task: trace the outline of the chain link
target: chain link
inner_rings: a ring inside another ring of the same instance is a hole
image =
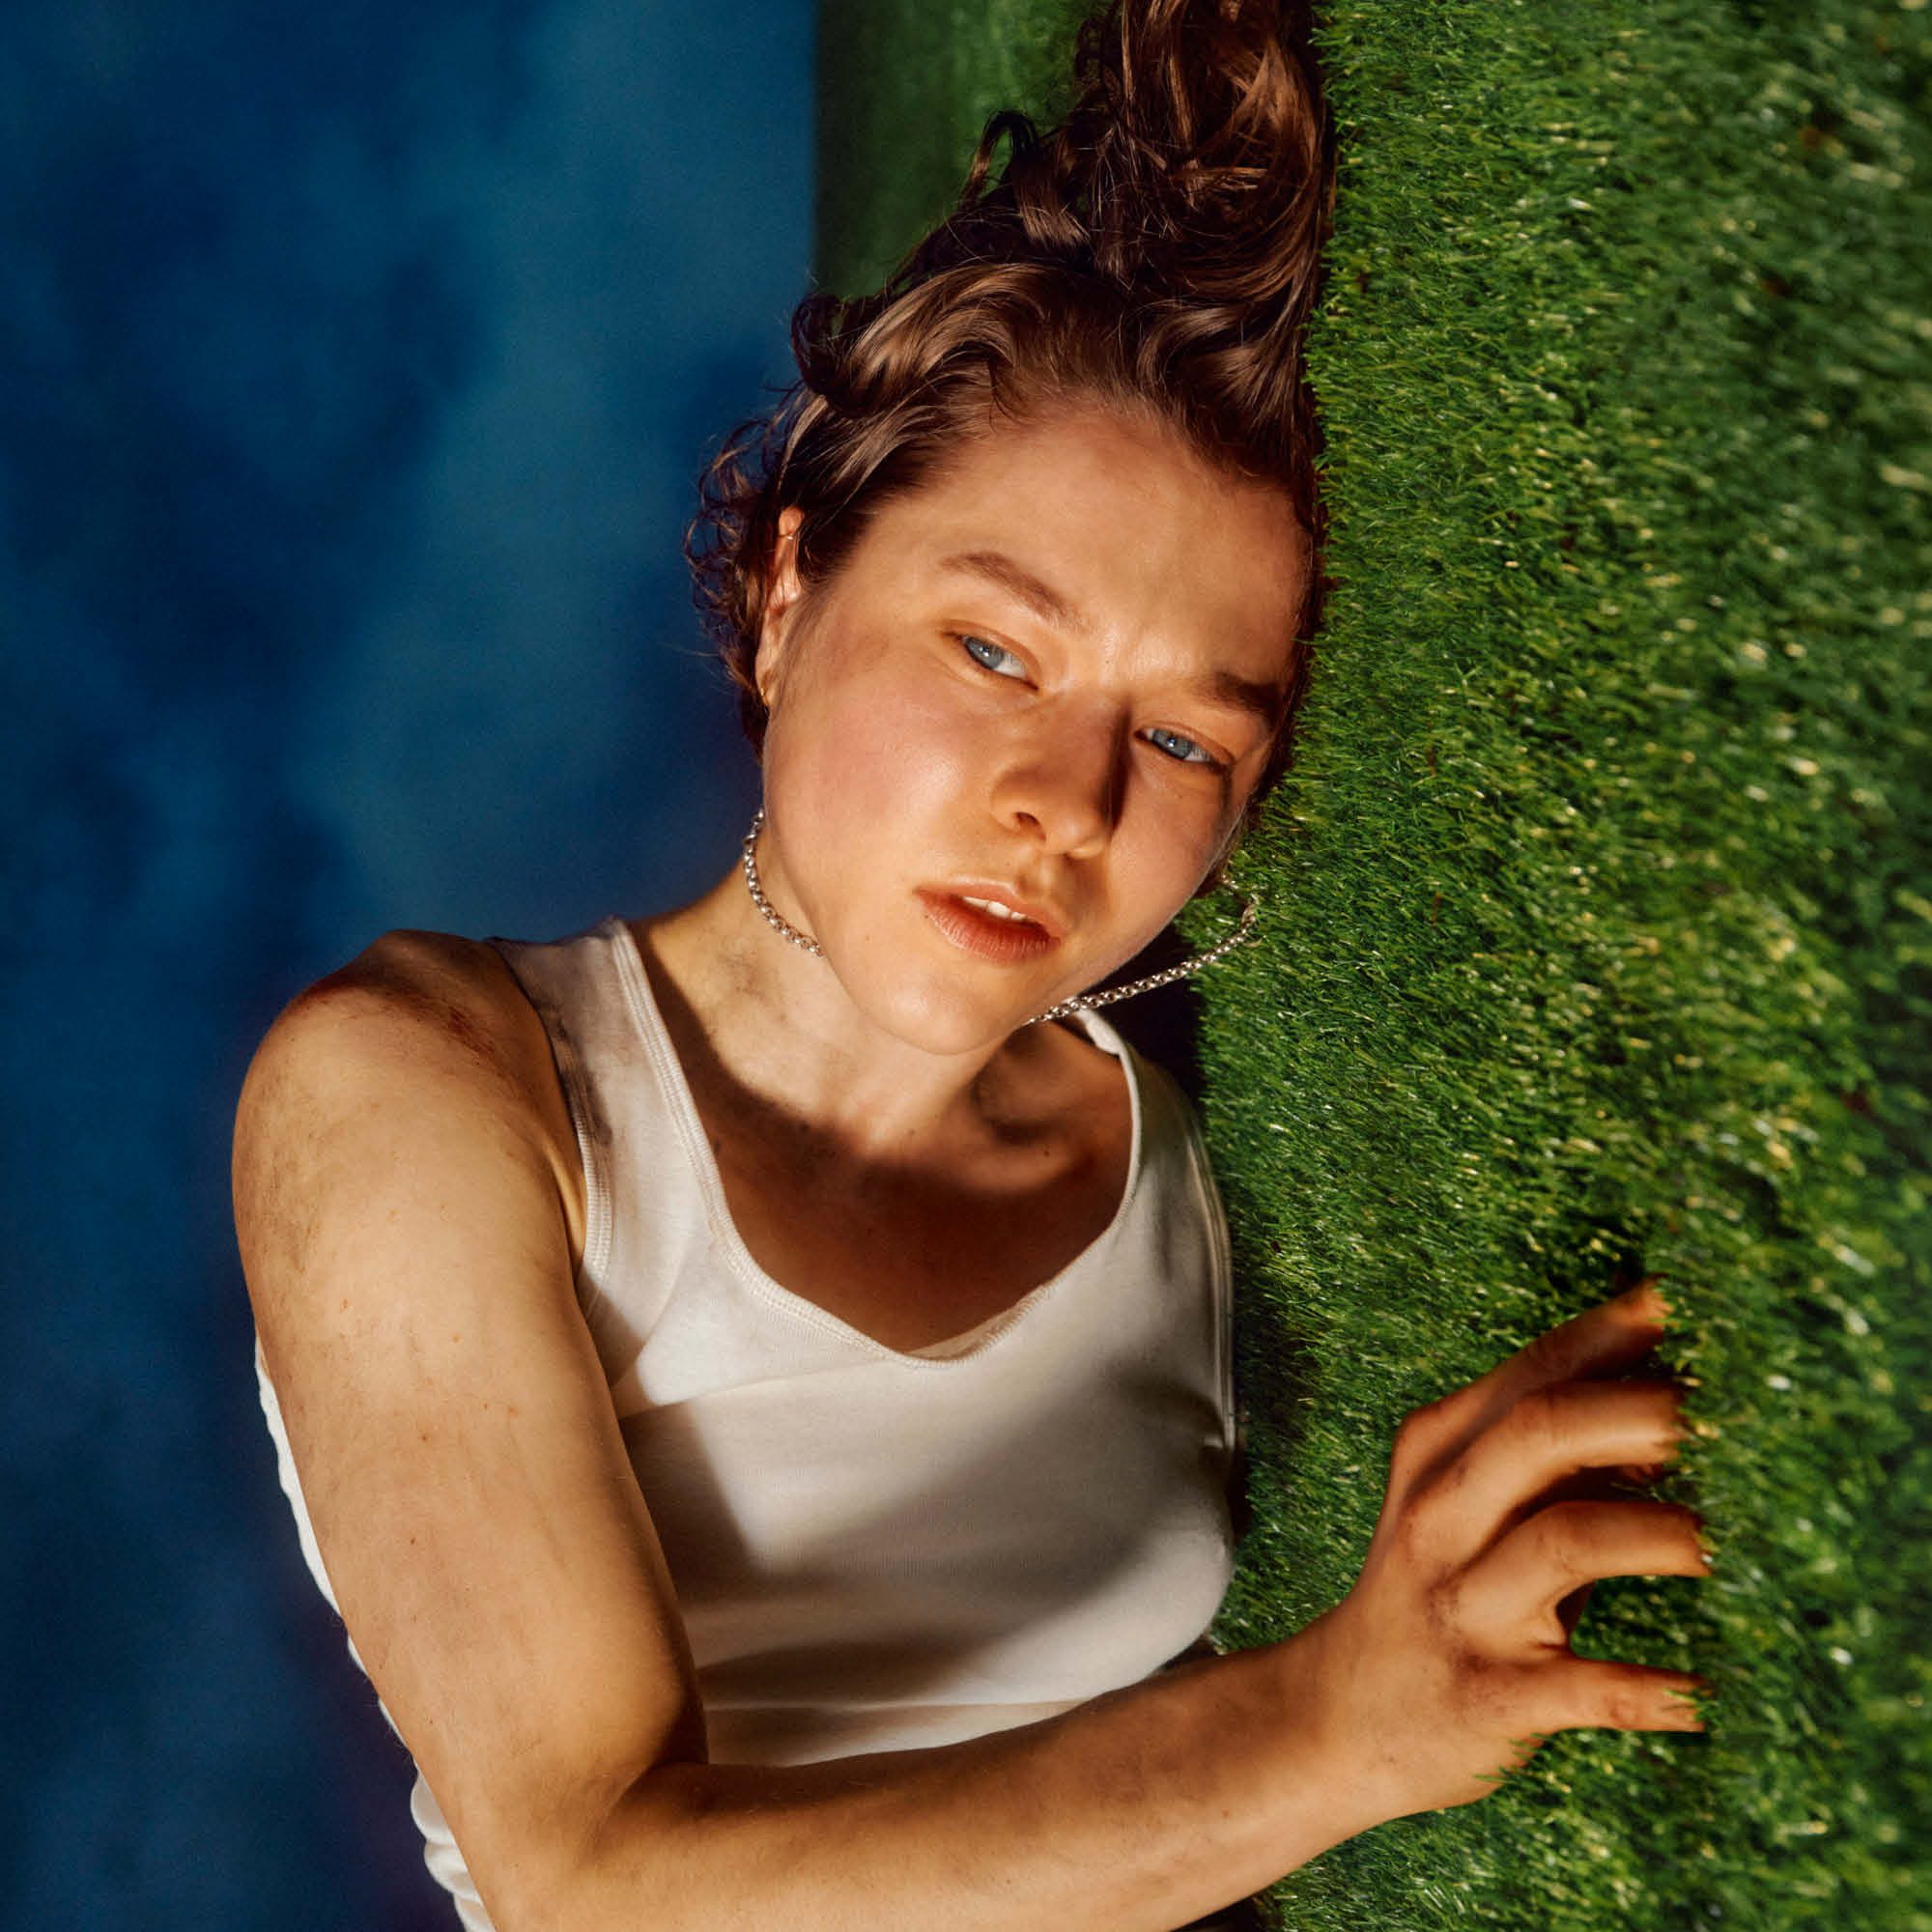
[[[1065,1016],[1082,1009],[1089,1009],[1152,989],[1190,975],[1214,963],[1250,937],[1257,915],[1256,901],[1249,899],[1242,902],[1242,911],[1236,928],[1208,950],[1180,963],[1103,992],[1074,996],[1037,1015],[1026,1024]]]
[[[786,938],[815,955],[822,955],[822,949],[816,940],[802,933],[788,923],[770,903],[763,892],[756,872],[753,848],[764,818],[764,809],[761,805],[742,844],[742,862],[752,897],[762,915]]]

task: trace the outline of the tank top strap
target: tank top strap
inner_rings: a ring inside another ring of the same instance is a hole
[[[703,1208],[679,1148],[660,1067],[647,1038],[640,1037],[624,970],[633,940],[614,915],[576,933],[544,942],[487,936],[529,1000],[546,1031],[574,1132],[583,1178],[586,1237],[575,1288],[608,1371],[634,1353],[639,1328],[659,1311],[639,1305],[639,1285],[668,1281],[635,1251],[639,1243],[675,1248]],[[631,1180],[647,1178],[650,1197],[640,1223]],[[614,1274],[628,1285],[620,1309],[609,1293]]]

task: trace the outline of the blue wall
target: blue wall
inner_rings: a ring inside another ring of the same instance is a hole
[[[411,1772],[302,1566],[257,1404],[227,1187],[233,1102],[252,1046],[285,999],[392,925],[544,938],[690,898],[731,866],[757,791],[724,680],[703,655],[677,548],[707,446],[791,377],[783,326],[810,265],[812,11],[807,0],[430,0],[409,6],[13,0],[0,15],[9,108],[0,121],[0,980],[5,1002],[0,1418],[8,1663],[0,1718],[0,1920],[29,1928],[451,1928],[406,1806]]]

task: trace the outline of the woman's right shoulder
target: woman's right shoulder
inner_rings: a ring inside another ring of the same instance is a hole
[[[347,1047],[353,1035],[366,1035],[371,1052],[421,1052],[470,1063],[487,1080],[526,1071],[546,1043],[541,1023],[499,952],[484,942],[439,931],[400,928],[384,932],[349,961],[302,988],[278,1014],[269,1033],[340,1033]]]
[[[277,1073],[303,1086],[318,1082],[378,1082],[389,1094],[419,1080],[444,1090],[452,1080],[498,1126],[528,1134],[542,1150],[556,1179],[570,1232],[574,1264],[582,1256],[585,1214],[583,1179],[575,1134],[544,1024],[501,954],[486,942],[439,931],[399,927],[381,934],[348,962],[305,986],[279,1011],[257,1049],[250,1078],[271,1061]]]

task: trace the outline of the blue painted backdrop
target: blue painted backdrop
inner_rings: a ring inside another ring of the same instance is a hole
[[[7,1660],[0,1723],[0,1920],[23,1926],[392,1932],[454,1926],[406,1809],[411,1772],[302,1566],[257,1405],[227,1186],[232,1106],[249,1052],[283,1001],[391,925],[545,938],[693,896],[731,865],[757,790],[725,684],[703,655],[677,548],[708,444],[790,378],[783,325],[810,271],[812,11],[807,0],[449,0],[299,8],[252,0],[11,0],[0,23],[0,771],[5,1121],[0,1372]]]

